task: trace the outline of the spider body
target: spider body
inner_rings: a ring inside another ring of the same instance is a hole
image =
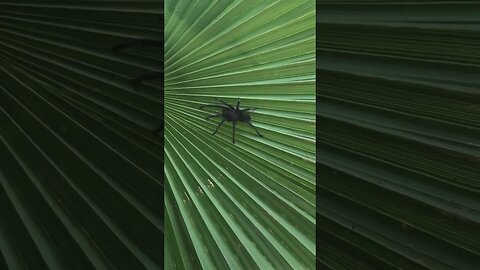
[[[214,136],[219,129],[222,124],[226,121],[228,122],[232,122],[233,129],[232,141],[235,145],[235,141],[236,123],[241,122],[249,124],[255,131],[260,137],[263,137],[258,131],[255,126],[251,122],[251,118],[250,111],[254,111],[256,108],[250,108],[240,109],[240,101],[238,100],[235,107],[217,98],[215,99],[222,104],[209,104],[201,106],[200,108],[210,107],[219,108],[223,110],[219,113],[207,116],[207,119],[215,117],[221,117],[222,119],[213,133]]]
[[[228,122],[234,122],[238,121],[241,122],[245,122],[247,123],[251,121],[251,117],[248,111],[237,111],[239,112],[229,109],[223,109],[222,112],[222,117]]]

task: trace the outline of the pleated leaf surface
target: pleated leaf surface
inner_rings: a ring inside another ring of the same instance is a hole
[[[317,1],[317,122],[317,190],[317,247],[318,269],[480,269],[480,32],[478,11],[480,7],[478,1]]]
[[[134,38],[162,38],[163,3],[159,1],[0,1],[0,269],[163,269],[163,203],[162,138],[150,132],[161,120],[163,90],[158,82],[132,86],[129,81],[140,73],[161,69],[162,55],[159,49],[136,48],[123,52],[111,52],[112,46]]]
[[[230,1],[184,1],[165,1],[165,174],[166,268],[173,269],[314,269],[315,265],[315,24],[315,3],[311,1]],[[233,105],[240,101],[240,108],[257,108],[251,114],[253,123],[264,137],[259,137],[247,123],[237,123],[236,144],[232,144],[232,123],[224,122],[216,135],[212,135],[221,118],[204,118],[219,111],[198,108],[202,105],[216,102],[215,97]]]

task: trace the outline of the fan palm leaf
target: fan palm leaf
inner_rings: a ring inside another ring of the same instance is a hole
[[[313,1],[165,1],[165,165],[166,187],[165,192],[166,268],[192,269],[313,269],[315,265],[315,26],[315,7]],[[232,127],[230,123],[222,125],[216,135],[211,135],[220,120],[204,119],[213,112],[199,109],[202,105],[214,102],[217,97],[234,105],[239,100],[242,107],[257,108],[252,114],[253,123],[264,137],[260,137],[247,124],[237,123],[236,144],[232,144]]]
[[[163,269],[163,203],[162,146],[160,138],[150,133],[161,119],[161,87],[151,83],[135,87],[129,84],[130,79],[143,72],[158,68],[162,58],[158,51],[134,50],[117,54],[109,49],[114,45],[133,38],[158,38],[163,33],[157,19],[163,11],[161,2],[104,2],[90,1],[69,3],[49,1],[15,2],[0,1],[0,253],[0,269]]]
[[[318,190],[317,195],[317,251],[319,266],[328,269],[478,269],[480,265],[480,78],[479,73],[480,61],[478,17],[478,3],[471,1],[442,2],[434,1],[401,2],[395,1],[317,1],[319,12],[317,18],[318,54],[317,151]]]

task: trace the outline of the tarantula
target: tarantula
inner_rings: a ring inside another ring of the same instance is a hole
[[[110,49],[115,52],[131,47],[138,45],[143,46],[148,46],[161,47],[163,50],[163,41],[159,40],[141,39],[137,39],[119,44]],[[144,74],[132,79],[132,84],[136,85],[140,84],[142,81],[147,80],[163,79],[164,75],[163,71],[159,71],[155,72],[152,72]],[[164,127],[163,122],[159,127],[152,131],[154,134],[158,134],[162,131]]]
[[[248,123],[256,132],[260,137],[263,137],[259,132],[255,126],[251,122],[251,116],[249,111],[254,111],[256,108],[250,108],[240,109],[240,100],[237,101],[236,108],[223,101],[217,98],[214,98],[218,101],[223,104],[211,104],[201,105],[200,109],[207,107],[221,108],[223,110],[219,113],[207,116],[206,119],[217,117],[223,117],[222,121],[218,125],[216,129],[213,133],[214,136],[219,129],[222,124],[226,121],[228,122],[232,122],[233,128],[233,132],[232,141],[235,145],[235,137],[236,123],[241,122]]]

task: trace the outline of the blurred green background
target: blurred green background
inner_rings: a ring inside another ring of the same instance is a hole
[[[163,269],[163,197],[162,138],[150,133],[162,120],[162,85],[157,81],[132,87],[130,80],[140,74],[161,68],[162,50],[138,48],[115,53],[110,50],[114,45],[136,38],[150,38],[159,39],[164,35],[159,20],[163,13],[163,3],[159,1],[126,2],[107,1],[0,1],[0,269]]]
[[[317,185],[317,253],[320,269],[480,269],[480,54],[479,1],[317,1]]]

